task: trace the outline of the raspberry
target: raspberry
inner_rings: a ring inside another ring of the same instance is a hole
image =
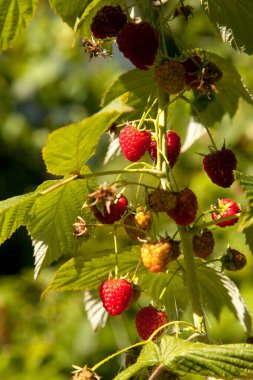
[[[127,17],[126,15],[119,6],[105,6],[100,9],[92,19],[91,28],[92,33],[95,38],[103,39],[107,37],[115,37],[127,22]]]
[[[171,239],[168,240],[161,240],[160,242],[152,243],[144,243],[141,248],[141,256],[144,266],[148,268],[152,272],[164,272],[168,263],[176,259],[180,254],[179,246],[179,242],[174,241]]]
[[[222,263],[222,267],[223,271],[225,269],[229,271],[236,271],[241,269],[247,264],[247,260],[244,254],[243,254],[235,249],[229,248],[228,248],[226,252],[226,255],[222,257],[221,261]]]
[[[235,170],[237,165],[237,160],[233,152],[229,149],[228,149],[223,146],[222,150],[215,151],[210,153],[203,158],[203,167],[208,176],[214,184],[225,188],[230,187],[234,180],[233,170]]]
[[[168,212],[174,208],[175,208],[177,201],[177,196],[172,192],[161,189],[157,189],[157,190],[152,191],[149,196],[149,204],[152,209],[157,213],[160,212]]]
[[[212,253],[214,248],[214,244],[215,244],[213,235],[211,231],[207,229],[204,229],[202,233],[199,235],[195,235],[193,238],[193,249],[195,256],[196,256],[203,259],[207,259],[211,253]]]
[[[150,145],[151,141],[151,135],[149,131],[139,131],[131,125],[126,125],[121,131],[119,137],[119,143],[121,147],[123,153],[126,158],[130,161],[135,162],[139,160],[145,153],[148,149]]]
[[[99,210],[96,206],[90,207],[93,211],[95,216],[101,223],[106,224],[112,224],[117,221],[120,220],[124,213],[127,207],[128,203],[128,202],[127,198],[123,195],[121,195],[115,202],[110,204],[109,209],[110,213],[104,206],[103,212]]]
[[[104,307],[109,314],[113,316],[120,314],[126,309],[131,299],[132,295],[132,286],[130,282],[125,279],[110,279],[104,281],[100,286],[99,293]]]
[[[169,321],[168,317],[166,313],[151,306],[150,306],[142,308],[138,313],[137,313],[135,321],[137,330],[139,335],[143,340],[147,340],[152,334],[155,330],[167,323]],[[165,329],[162,329],[164,330],[160,330],[154,337],[153,340],[157,339],[163,333]]]
[[[74,375],[72,379],[73,380],[97,380],[101,379],[95,372],[85,366],[83,369],[81,368],[75,371],[74,370]]]
[[[151,213],[148,211],[141,210],[137,210],[137,212],[135,216],[135,219],[140,229],[141,228],[146,231],[150,230],[151,226]]]
[[[155,80],[162,89],[167,93],[171,94],[176,94],[180,92],[184,89],[185,85],[185,71],[183,66],[181,62],[175,61],[167,60],[155,68]]]
[[[184,77],[185,81],[185,84],[191,88],[195,88],[196,89],[200,86],[201,82],[200,79],[201,73],[202,61],[200,56],[196,54],[192,55],[194,56],[188,58],[184,61],[182,63],[183,66],[185,71]]]
[[[218,204],[215,208],[215,213],[214,211],[211,215],[213,220],[217,220],[221,218],[223,218],[234,215],[240,212],[241,211],[239,205],[234,201],[228,198],[223,198],[225,199],[220,199],[218,200]],[[231,226],[238,222],[239,217],[218,223],[216,224],[221,227]]]
[[[176,207],[167,213],[177,224],[181,226],[185,226],[190,224],[195,220],[198,208],[198,206],[197,199],[195,193],[190,189],[188,187],[177,193],[177,202]]]
[[[130,238],[134,241],[139,241],[139,239],[144,239],[146,236],[146,231],[150,230],[151,224],[151,216],[150,212],[146,211],[138,211],[136,214],[132,213],[128,215],[127,216],[124,221],[124,224],[131,226],[132,226],[137,229],[134,229],[130,227],[125,227],[125,230]],[[135,230],[138,229],[140,230]]]
[[[167,156],[171,169],[175,165],[181,149],[181,143],[180,136],[174,131],[169,131],[166,136],[167,144]],[[154,162],[156,162],[157,158],[157,142],[154,140],[152,140],[149,149],[149,153]]]
[[[147,22],[142,22],[138,24],[130,23],[125,24],[119,33],[117,37],[117,41],[119,49],[124,55],[127,58],[138,68],[141,70],[148,70],[149,66],[152,66],[154,63],[156,55],[159,45],[159,41],[155,29]]]

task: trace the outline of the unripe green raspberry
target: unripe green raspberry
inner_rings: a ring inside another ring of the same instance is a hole
[[[183,66],[181,62],[177,61],[167,60],[155,68],[155,80],[158,84],[166,93],[172,94],[177,94],[183,90],[185,86],[185,71]]]

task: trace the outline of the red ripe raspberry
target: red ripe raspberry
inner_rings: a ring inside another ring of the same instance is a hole
[[[120,198],[116,199],[116,202],[110,204],[109,209],[109,213],[105,207],[104,206],[103,212],[99,210],[96,206],[90,207],[93,211],[95,216],[101,223],[106,224],[112,224],[117,221],[120,220],[124,213],[127,207],[128,203],[128,202],[127,198],[123,195],[121,195]]]
[[[92,19],[91,28],[92,33],[95,38],[103,39],[107,37],[115,37],[127,22],[127,17],[126,15],[119,6],[108,6],[106,5],[100,9]]]
[[[183,61],[182,64],[183,65],[185,72],[184,78],[185,80],[185,84],[191,88],[195,88],[196,89],[200,86],[201,82],[200,77],[201,77],[201,73],[202,61],[200,56],[196,54]]]
[[[247,260],[244,254],[236,250],[229,247],[226,252],[226,255],[222,257],[221,261],[222,263],[222,267],[223,271],[225,269],[229,271],[235,271],[240,270],[247,264]]]
[[[208,176],[213,183],[224,188],[230,187],[234,181],[234,177],[233,170],[235,170],[237,166],[237,160],[234,153],[229,149],[224,146],[222,150],[214,151],[207,155],[203,159],[203,167]]]
[[[169,131],[166,136],[167,142],[167,156],[171,169],[174,166],[180,153],[181,147],[181,143],[180,136],[174,131]],[[157,142],[154,140],[152,140],[149,149],[149,153],[154,162],[156,162],[157,158]]]
[[[223,198],[225,199],[220,199],[219,198],[217,207],[215,207],[215,211],[211,215],[213,220],[217,220],[221,218],[223,218],[234,215],[240,212],[241,211],[239,205],[234,201],[228,198]],[[231,226],[238,222],[239,217],[218,223],[216,224],[221,227]]]
[[[152,272],[162,272],[166,270],[168,263],[176,259],[180,254],[179,246],[179,242],[174,241],[171,239],[167,240],[163,240],[159,242],[153,243],[144,243],[141,248],[141,256],[144,266],[148,268]]]
[[[214,238],[212,233],[213,232],[207,229],[204,229],[202,233],[193,237],[193,249],[195,256],[200,257],[198,258],[206,259],[210,256],[213,251],[215,242],[214,243]]]
[[[198,206],[197,199],[195,194],[191,189],[185,188],[177,194],[177,202],[176,207],[167,213],[177,224],[181,226],[185,226],[190,224],[195,220],[198,208]]]
[[[128,23],[122,28],[117,37],[117,41],[119,49],[124,55],[127,58],[138,68],[141,70],[148,70],[149,66],[152,66],[154,63],[156,55],[159,45],[159,41],[155,29],[147,22],[142,22],[138,24]]]
[[[145,153],[148,149],[150,145],[151,141],[151,135],[149,131],[139,131],[131,125],[126,125],[121,131],[119,137],[119,143],[121,147],[123,153],[126,158],[130,161],[135,162],[139,160]]]
[[[155,80],[158,84],[166,93],[173,94],[177,94],[183,90],[185,86],[185,79],[184,77],[185,73],[184,68],[181,62],[177,61],[167,60],[155,68]]]
[[[110,279],[104,281],[100,286],[99,292],[103,305],[107,312],[111,315],[117,315],[122,313],[127,307],[131,299],[132,295],[132,286],[130,282],[125,279]]]
[[[143,340],[147,340],[152,334],[155,330],[167,323],[169,321],[168,317],[166,313],[151,306],[150,306],[142,308],[138,313],[137,313],[135,321],[137,330],[139,335]],[[153,339],[154,340],[158,338],[164,331],[164,329],[158,332]]]

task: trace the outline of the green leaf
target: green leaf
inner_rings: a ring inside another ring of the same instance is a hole
[[[83,173],[87,172],[87,168],[85,165],[89,158],[95,153],[97,145],[102,135],[109,127],[116,120],[125,112],[129,112],[133,109],[124,105],[125,98],[123,97],[117,99],[99,112],[87,118],[80,122],[69,125],[58,129],[50,134],[46,145],[43,150],[43,157],[47,167],[48,172],[57,175],[64,175],[73,172]]]
[[[223,306],[229,307],[228,308],[235,316],[239,321],[243,328],[246,332],[250,332],[251,330],[252,319],[248,309],[237,287],[231,279],[211,265],[206,266],[202,265],[197,268],[197,276],[199,284],[202,299],[204,307],[206,308],[218,319]]]
[[[146,105],[147,101],[150,96],[153,100],[155,97],[156,91],[154,79],[154,71],[151,69],[147,71],[133,70],[129,71],[119,76],[119,77],[111,86],[105,93],[102,100],[102,106],[107,104],[122,94],[128,94],[128,99],[127,104],[137,110],[137,112],[144,109]]]
[[[122,3],[124,4],[122,1],[118,0],[94,0],[90,2],[90,3],[86,8],[84,12],[81,16],[79,21],[77,25],[77,31],[79,31],[83,36],[88,38],[91,36],[90,25],[94,16],[103,6],[108,5],[117,5]]]
[[[238,107],[239,98],[242,97],[247,103],[253,104],[253,99],[252,95],[246,87],[237,71],[230,62],[213,53],[205,52],[206,57],[217,65],[223,73],[222,79],[216,84],[218,94],[214,95],[214,98],[209,99],[205,96],[200,96],[195,100],[194,105],[200,113],[201,118],[200,122],[204,121],[208,126],[212,126],[215,122],[219,122],[227,112],[231,118],[235,115]]]
[[[240,229],[241,231],[246,229],[252,226],[253,224],[253,177],[248,175],[246,175],[240,172],[236,171],[235,174],[236,179],[238,180],[242,188],[245,193],[248,203],[248,207],[246,211],[243,213],[243,217],[240,225]]]
[[[33,218],[29,224],[28,229],[33,241],[34,246],[35,266],[35,277],[37,277],[41,269],[55,261],[63,255],[73,254],[81,242],[73,233],[73,224],[81,212],[81,208],[86,198],[87,193],[86,182],[83,180],[76,180],[59,187],[43,195],[38,195],[34,204],[33,210]],[[38,193],[54,184],[58,183],[58,181],[47,181],[37,189]]]
[[[201,0],[202,5],[209,17],[211,21],[219,32],[223,41],[230,45],[239,52],[244,52],[249,54],[253,54],[253,34],[252,30],[253,18],[253,2],[250,0]]]
[[[56,14],[62,18],[62,20],[72,27],[74,27],[77,18],[80,17],[83,12],[89,1],[87,0],[76,0],[71,2],[68,0],[49,0],[50,5]]]
[[[42,295],[45,295],[51,291],[67,291],[88,290],[97,289],[101,283],[102,280],[107,278],[109,272],[114,270],[115,264],[115,254],[113,253],[106,256],[101,251],[101,256],[90,259],[88,259],[84,256],[78,256],[71,259],[61,266],[55,275],[52,282]],[[119,253],[119,268],[121,273],[133,273],[137,265],[140,256],[132,252]]]
[[[253,254],[253,225],[252,225],[249,227],[244,229],[244,233],[246,238],[246,243],[249,247],[252,254]]]
[[[39,0],[0,0],[0,50],[4,50],[11,47],[16,41],[28,26],[38,6]]]
[[[0,245],[11,236],[19,227],[27,224],[30,218],[29,214],[33,205],[36,195],[36,194],[31,192],[23,195],[13,197],[6,200],[0,202],[0,224],[1,228],[0,235]]]
[[[245,378],[250,379],[253,375],[253,353],[252,346],[248,344],[211,345],[207,344],[190,342],[172,336],[164,335],[158,345],[153,342],[147,343],[140,354],[136,363],[129,367],[114,378],[114,380],[128,380],[141,369],[145,367],[151,367],[162,365],[170,371],[181,375],[190,373],[205,376],[221,377],[225,379]]]

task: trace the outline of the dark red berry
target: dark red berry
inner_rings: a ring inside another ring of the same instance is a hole
[[[131,299],[132,295],[132,286],[130,282],[125,279],[110,279],[104,281],[100,286],[99,293],[104,307],[110,315],[117,315],[122,313],[127,307]]]
[[[181,143],[180,136],[174,131],[169,131],[166,136],[167,142],[167,156],[171,169],[174,166],[177,160],[180,153],[181,147]],[[149,153],[154,162],[156,162],[157,158],[157,144],[156,140],[152,140],[149,149]]]
[[[168,212],[167,213],[177,224],[181,226],[185,226],[191,224],[196,218],[197,211],[198,209],[198,204],[196,194],[190,189],[188,187],[177,193],[177,202],[176,207]]]
[[[138,24],[132,23],[127,23],[121,30],[118,35],[117,40],[118,45],[119,49],[124,55],[127,58],[138,68],[142,70],[148,70],[149,66],[152,66],[154,63],[157,51],[159,46],[159,42],[156,31],[148,22],[142,22]]]
[[[150,306],[142,308],[138,313],[137,313],[135,321],[137,330],[139,335],[143,340],[147,340],[152,334],[155,330],[167,323],[169,321],[168,317],[166,313],[151,306]],[[157,339],[164,331],[165,330],[161,330],[154,336],[153,340]]]
[[[240,206],[234,201],[228,198],[223,198],[225,199],[219,199],[218,202],[217,207],[216,205],[215,210],[211,215],[213,220],[217,220],[223,218],[234,215],[240,212]],[[238,222],[239,217],[235,217],[235,218],[225,221],[216,224],[219,225],[217,226],[224,227],[231,226]]]
[[[182,64],[185,70],[185,84],[191,88],[195,88],[195,89],[199,87],[201,83],[200,80],[201,73],[202,61],[200,56],[196,54],[194,54],[194,55],[188,58],[184,61],[183,60]]]
[[[200,257],[198,258],[206,259],[210,256],[213,251],[214,247],[215,244],[213,235],[211,230],[205,229],[199,234],[194,236],[193,239],[193,249],[195,256]]]
[[[100,9],[92,19],[91,28],[92,33],[95,38],[103,39],[107,37],[112,37],[116,36],[126,23],[127,21],[127,17],[126,15],[119,6],[112,6],[106,5]]]
[[[128,203],[128,202],[127,198],[123,195],[121,195],[115,202],[111,203],[109,207],[109,211],[104,207],[103,211],[101,211],[95,206],[90,207],[93,211],[95,216],[101,223],[106,224],[112,224],[117,221],[120,220],[124,213],[127,207]]]
[[[226,252],[226,254],[222,257],[221,261],[222,263],[222,267],[223,271],[225,269],[229,271],[237,271],[242,269],[247,264],[247,260],[245,255],[237,250],[229,247]]]
[[[214,184],[225,188],[230,187],[234,180],[234,176],[233,172],[237,166],[237,160],[235,155],[231,150],[224,147],[220,150],[216,151],[210,153],[203,158],[203,167],[208,176]]]
[[[151,135],[149,131],[140,131],[130,125],[126,125],[121,131],[119,137],[119,143],[121,147],[123,153],[126,158],[130,161],[135,162],[139,160],[145,153],[148,149],[150,145],[151,141]]]

